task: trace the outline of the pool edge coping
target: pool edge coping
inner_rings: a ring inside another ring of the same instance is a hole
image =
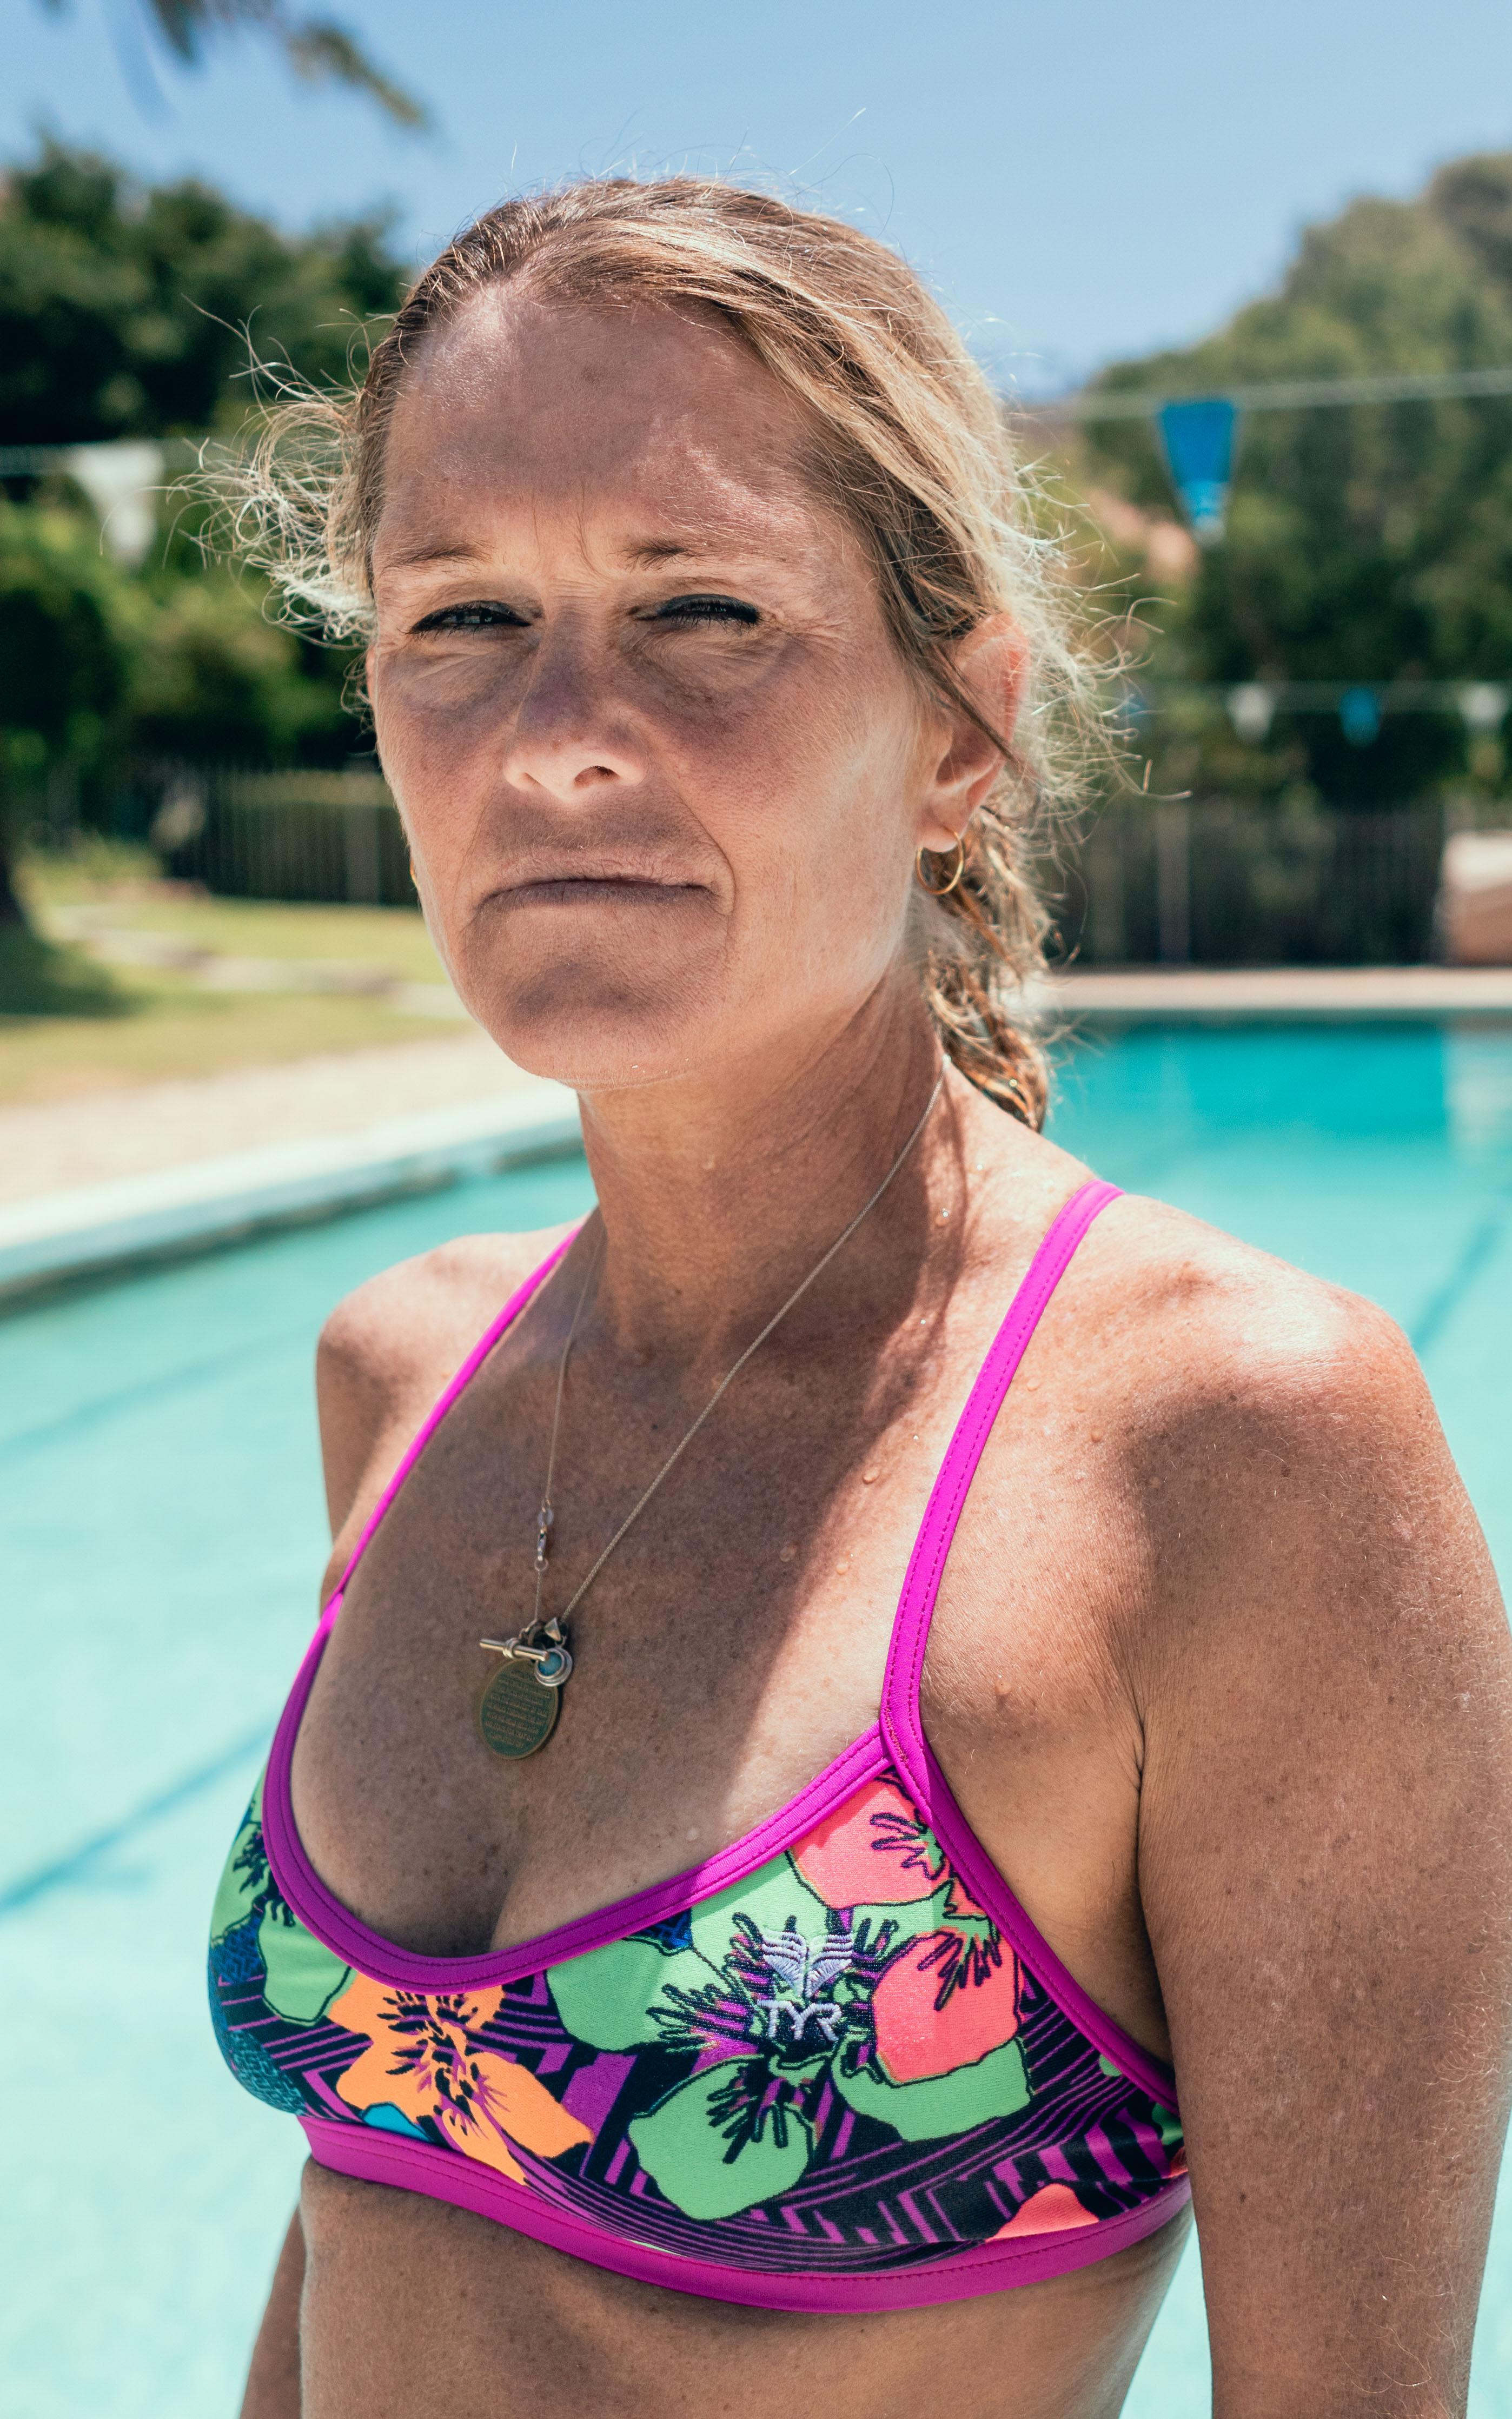
[[[354,1132],[178,1163],[166,1169],[37,1196],[0,1207],[0,1313],[60,1286],[242,1241],[255,1234],[321,1220],[578,1150],[581,1140],[577,1097],[561,1086],[544,1084],[529,1092],[390,1119]]]

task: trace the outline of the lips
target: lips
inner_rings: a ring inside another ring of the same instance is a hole
[[[544,876],[510,886],[498,895],[504,905],[583,905],[602,901],[632,901],[652,905],[684,899],[702,891],[705,886],[637,875],[576,873]]]

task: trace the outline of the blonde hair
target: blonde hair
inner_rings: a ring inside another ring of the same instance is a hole
[[[464,230],[421,275],[372,354],[362,387],[332,393],[285,390],[221,491],[232,497],[236,547],[270,575],[288,611],[343,639],[371,627],[370,551],[383,500],[386,430],[408,367],[427,337],[485,287],[522,277],[538,297],[591,305],[696,306],[717,314],[807,409],[817,433],[812,471],[820,497],[845,516],[873,562],[886,616],[902,657],[934,699],[966,711],[1003,749],[1003,767],[966,831],[963,877],[945,897],[915,896],[921,988],[946,1053],[970,1082],[1033,1127],[1042,1125],[1048,1094],[1044,1055],[1025,1020],[1024,987],[1042,969],[1047,917],[1033,879],[1030,855],[1044,807],[1073,795],[1091,734],[1090,673],[1078,644],[1057,541],[1040,532],[997,399],[941,308],[895,253],[855,228],[758,192],[687,177],[587,179],[500,205]],[[1026,643],[1026,686],[1011,742],[985,725],[954,670],[953,644],[992,616],[1010,615]],[[928,866],[936,884],[951,871],[949,858]]]

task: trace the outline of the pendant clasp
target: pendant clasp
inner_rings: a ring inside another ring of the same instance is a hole
[[[500,1653],[505,1659],[521,1659],[534,1665],[534,1677],[541,1686],[554,1690],[563,1687],[572,1672],[575,1661],[568,1649],[566,1632],[556,1616],[543,1624],[532,1621],[516,1636],[507,1640],[481,1639],[480,1649]]]

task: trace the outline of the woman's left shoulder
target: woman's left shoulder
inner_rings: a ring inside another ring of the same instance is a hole
[[[1162,1574],[1149,1599],[1183,1625],[1195,1617],[1216,1634],[1261,1617],[1273,1647],[1301,1635],[1413,1626],[1453,1595],[1473,1627],[1502,1622],[1489,1557],[1414,1352],[1398,1325],[1378,1306],[1161,1203],[1127,1195],[1103,1215],[1087,1259],[1076,1314],[1123,1472],[1151,1562]]]
[[[1132,1412],[1177,1431],[1186,1418],[1201,1419],[1212,1450],[1227,1436],[1239,1444],[1252,1422],[1326,1424],[1332,1431],[1416,1408],[1432,1418],[1431,1402],[1416,1358],[1403,1331],[1379,1305],[1162,1202],[1130,1194],[1110,1204],[1084,1245],[1079,1311],[1100,1338],[1105,1382],[1126,1381]]]

